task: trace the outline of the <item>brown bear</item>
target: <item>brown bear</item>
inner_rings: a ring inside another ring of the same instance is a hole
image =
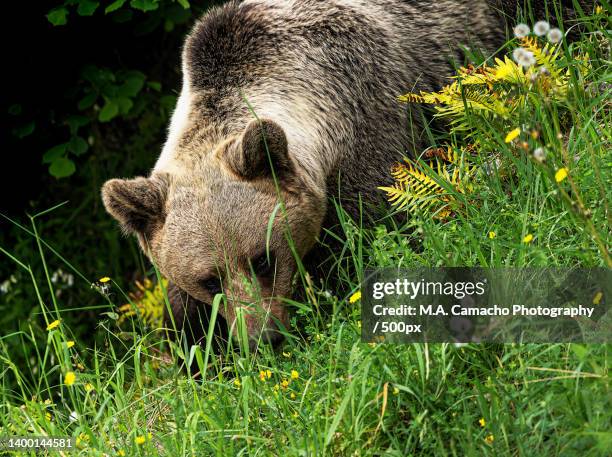
[[[127,180],[113,179],[105,183],[101,193],[107,211],[119,221],[125,232],[137,234],[142,249],[166,277],[180,290],[173,290],[174,301],[191,295],[196,306],[210,303],[216,294],[224,291],[228,304],[220,313],[232,324],[238,308],[243,309],[250,338],[279,341],[278,327],[288,325],[288,314],[281,298],[291,296],[291,284],[299,261],[313,248],[323,227],[333,226],[335,209],[328,199],[337,196],[347,213],[357,217],[360,207],[374,204],[381,194],[375,188],[388,182],[390,166],[404,155],[418,149],[422,130],[421,117],[409,117],[405,106],[397,102],[397,96],[408,91],[435,90],[447,82],[454,63],[464,63],[459,44],[494,50],[505,40],[505,23],[499,12],[505,7],[516,8],[516,2],[485,0],[326,0],[251,0],[229,3],[209,11],[195,25],[185,41],[182,57],[183,84],[164,148],[150,176]],[[193,311],[173,302],[178,327],[193,318]]]

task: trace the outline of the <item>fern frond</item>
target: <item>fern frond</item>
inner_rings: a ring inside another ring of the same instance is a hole
[[[413,212],[426,210],[432,212],[436,218],[447,217],[450,213],[450,204],[455,200],[448,190],[449,186],[456,191],[463,193],[469,186],[464,185],[464,180],[472,174],[475,168],[472,166],[462,167],[461,156],[449,146],[445,148],[436,148],[425,151],[423,163],[405,159],[405,163],[395,165],[391,170],[391,174],[395,182],[392,186],[378,188],[387,193],[387,200],[398,209],[405,209]],[[426,170],[425,163],[429,164],[429,170]],[[461,168],[465,169],[463,174]]]
[[[508,57],[508,56],[504,56],[504,60],[495,57],[494,76],[494,80],[497,82],[504,82],[518,85],[527,83],[528,79],[523,68]]]
[[[423,96],[415,93],[408,93],[398,97],[398,100],[402,102],[413,103],[424,103]]]
[[[571,79],[568,68],[561,64],[560,50],[555,46],[533,37],[528,37],[521,40],[521,48],[533,54],[535,64],[526,69],[506,55],[501,58],[495,58],[492,65],[482,65],[478,67],[470,65],[458,69],[450,84],[435,92],[409,93],[399,98],[404,102],[435,105],[436,117],[447,119],[453,133],[460,132],[468,136],[477,130],[473,115],[493,123],[514,125],[516,121],[513,117],[518,108],[524,106],[534,97],[539,98],[543,96],[560,101],[567,99]],[[577,59],[578,71],[584,72],[585,64]]]
[[[528,36],[521,39],[521,46],[525,49],[533,53],[534,58],[539,66],[546,66],[553,77],[558,77],[559,75],[556,67],[556,62],[559,56],[559,51],[554,49],[556,47],[547,42],[542,48],[536,38]]]

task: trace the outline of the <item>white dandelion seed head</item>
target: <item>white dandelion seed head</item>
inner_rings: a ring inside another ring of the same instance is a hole
[[[547,34],[550,29],[550,24],[546,21],[542,21],[535,22],[534,29],[534,33],[538,36],[543,36]]]
[[[537,147],[533,152],[533,158],[539,162],[543,162],[546,158],[546,152],[544,148],[540,147]]]
[[[526,69],[531,67],[532,66],[536,63],[535,57],[531,51],[526,51],[525,49],[525,51],[517,63]]]
[[[523,38],[529,35],[531,30],[529,26],[528,25],[523,23],[520,23],[515,26],[513,30],[515,37],[519,38]]]
[[[548,30],[547,38],[549,42],[554,43],[558,43],[562,40],[563,36],[563,34],[560,29],[556,28],[555,28]]]
[[[518,63],[521,59],[523,55],[526,51],[524,48],[520,47],[519,47],[515,49],[512,54],[513,60]]]

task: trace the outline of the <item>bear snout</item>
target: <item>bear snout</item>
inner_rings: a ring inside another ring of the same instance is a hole
[[[273,302],[266,311],[259,306],[241,306],[243,314],[245,328],[251,349],[256,348],[259,343],[269,344],[275,347],[279,346],[284,340],[284,336],[281,329],[287,328],[289,321],[288,312],[282,304]],[[233,336],[238,337],[238,323],[235,321]]]

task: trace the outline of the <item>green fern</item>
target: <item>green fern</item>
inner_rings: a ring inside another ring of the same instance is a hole
[[[395,182],[392,186],[378,188],[386,192],[388,201],[398,209],[404,209],[410,212],[417,212],[426,211],[433,212],[435,218],[446,218],[452,213],[451,208],[455,200],[448,187],[462,193],[471,190],[469,183],[469,178],[474,170],[474,166],[467,166],[461,163],[461,156],[450,147],[446,149],[438,148],[426,151],[425,156],[421,161],[414,161],[405,157],[405,164],[399,163],[394,166],[391,172]]]
[[[480,67],[469,66],[460,68],[454,77],[454,81],[436,92],[409,93],[399,97],[400,101],[411,103],[420,103],[436,105],[436,116],[447,119],[452,127],[453,132],[469,130],[466,120],[468,114],[475,114],[491,120],[498,119],[504,122],[511,120],[517,109],[525,103],[532,92],[536,91],[542,95],[558,100],[565,99],[570,84],[569,72],[560,65],[558,48],[548,43],[543,45],[535,38],[529,37],[521,39],[521,47],[533,54],[536,63],[526,70],[507,56],[502,59],[496,57],[492,66],[484,65]]]

